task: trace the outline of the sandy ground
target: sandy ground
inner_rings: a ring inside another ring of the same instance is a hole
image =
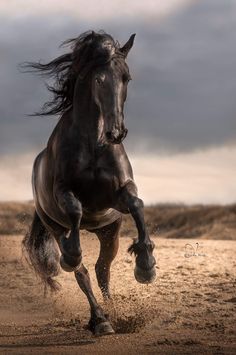
[[[131,240],[127,238],[121,238],[119,253],[112,267],[111,289],[114,296],[113,305],[104,305],[110,312],[111,321],[116,331],[115,335],[97,338],[84,328],[89,318],[89,308],[85,297],[77,286],[73,274],[62,272],[58,278],[63,288],[56,296],[49,295],[45,298],[39,281],[23,260],[21,254],[21,236],[0,236],[0,243],[0,291],[0,353],[7,354],[112,354],[118,353],[133,354],[236,354],[236,241],[218,241],[202,240],[196,252],[196,240],[155,239],[157,246],[155,252],[158,258],[158,278],[153,285],[141,285],[136,282],[133,275],[134,261],[126,252]],[[98,252],[98,242],[92,234],[82,236],[84,262],[90,272],[97,298],[103,303],[95,280],[94,265]],[[184,247],[189,242],[195,250],[196,256],[190,246]]]

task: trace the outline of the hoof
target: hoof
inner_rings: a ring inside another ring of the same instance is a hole
[[[102,322],[96,325],[94,331],[94,335],[97,336],[111,335],[115,333],[115,332],[111,325],[108,321],[103,321],[105,322]]]
[[[152,283],[155,281],[156,277],[156,269],[154,266],[152,269],[148,270],[144,270],[137,266],[136,266],[134,270],[134,274],[135,278],[139,283],[146,284]]]
[[[63,270],[67,272],[74,272],[79,269],[82,263],[82,261],[80,261],[77,265],[73,266],[69,265],[69,264],[66,259],[65,261],[65,256],[62,254],[60,258],[60,265]]]

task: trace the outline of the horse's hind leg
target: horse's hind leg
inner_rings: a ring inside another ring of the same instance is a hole
[[[75,271],[75,276],[78,283],[81,289],[85,294],[86,295],[90,305],[91,315],[91,317],[89,323],[89,329],[97,336],[113,334],[115,332],[114,331],[110,323],[107,319],[104,313],[104,312],[97,302],[92,290],[89,274],[87,270],[82,263],[79,269]]]
[[[100,242],[100,252],[95,268],[98,284],[102,292],[104,298],[110,298],[109,284],[110,278],[110,270],[111,264],[117,254],[119,245],[119,241],[118,234],[120,229],[122,218],[120,218],[109,225],[101,228],[94,231],[98,237]]]

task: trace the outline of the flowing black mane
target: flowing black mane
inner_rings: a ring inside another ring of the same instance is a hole
[[[42,75],[54,79],[54,85],[47,85],[48,90],[53,93],[53,99],[43,105],[42,110],[34,115],[38,115],[40,116],[62,114],[71,109],[72,106],[74,87],[78,75],[82,81],[89,72],[91,68],[97,65],[105,64],[115,56],[119,59],[118,63],[124,62],[124,55],[120,49],[119,43],[113,39],[110,35],[102,31],[96,33],[93,31],[88,31],[75,38],[64,41],[61,46],[70,46],[71,50],[69,53],[64,54],[45,64],[38,62],[31,62],[23,63],[22,67],[27,69],[27,72],[37,72]]]

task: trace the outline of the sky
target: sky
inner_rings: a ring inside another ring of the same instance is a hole
[[[56,122],[56,118],[30,117],[26,115],[38,110],[49,97],[44,84],[45,80],[31,74],[24,74],[19,71],[19,63],[26,61],[49,61],[64,52],[58,47],[66,38],[72,38],[89,29],[106,31],[121,43],[125,43],[132,33],[136,33],[135,44],[127,59],[133,81],[129,84],[128,97],[125,111],[126,123],[129,133],[125,141],[125,146],[131,160],[140,194],[146,204],[160,202],[191,203],[233,203],[236,198],[236,189],[234,179],[236,171],[236,48],[235,44],[236,22],[236,0],[212,0],[118,1],[42,0],[0,0],[0,47],[1,51],[0,68],[0,200],[23,200],[32,198],[30,178],[34,158],[45,145]]]

